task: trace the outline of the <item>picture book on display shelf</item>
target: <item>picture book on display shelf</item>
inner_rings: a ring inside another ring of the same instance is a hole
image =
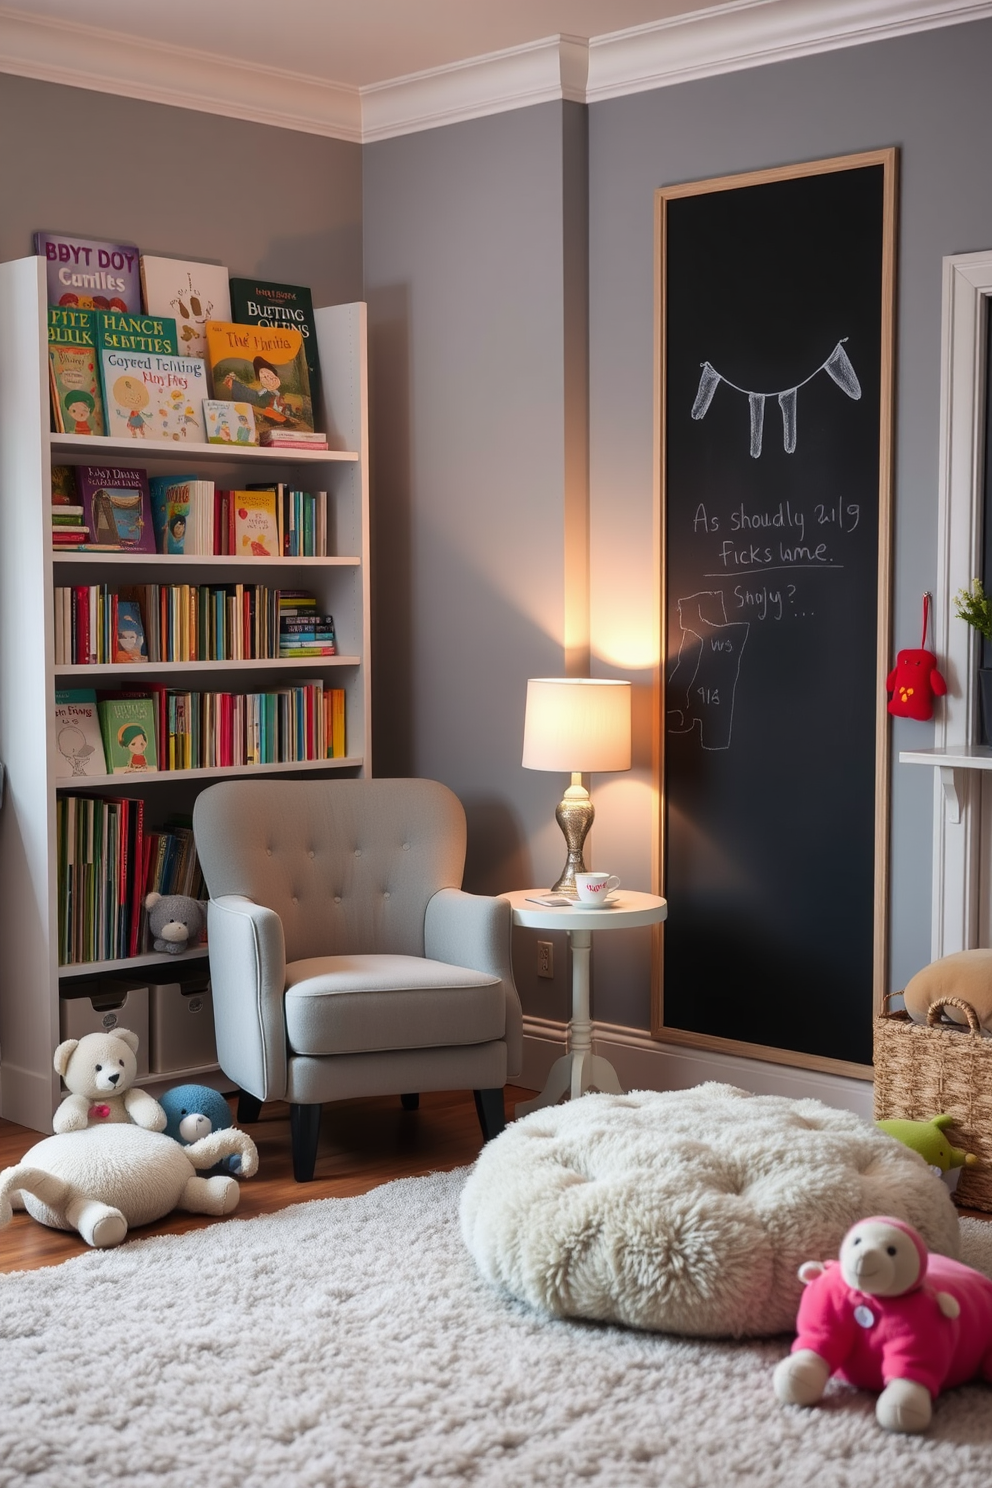
[[[112,467],[83,466],[78,468],[77,477],[85,525],[89,531],[89,546],[98,549],[154,553],[155,545],[146,471]]]
[[[320,408],[320,375],[315,323],[311,291],[308,287],[243,278],[231,278],[230,283],[231,311],[230,319],[239,323],[274,327],[293,326],[299,330],[303,338],[312,404],[315,410]]]
[[[97,349],[101,354],[107,350],[175,357],[179,351],[176,322],[169,317],[112,311],[93,311]]]
[[[202,403],[207,390],[206,364],[198,358],[103,350],[101,367],[105,397],[106,433],[113,437],[142,441],[205,442],[202,419]]]
[[[221,266],[146,255],[141,255],[140,272],[146,313],[172,317],[178,326],[179,348],[184,354],[205,358],[207,354],[205,327],[208,320],[228,321],[232,319],[227,269]]]
[[[259,434],[267,428],[301,429],[313,433],[313,411],[302,331],[290,326],[274,328],[210,321],[206,329],[213,398],[251,404]]]
[[[207,442],[240,446],[255,446],[257,442],[254,414],[251,404],[211,399],[205,399],[202,403]]]
[[[34,235],[35,253],[47,260],[48,302],[53,306],[141,313],[141,299],[138,248],[132,244],[122,244],[38,230]]]
[[[80,435],[104,435],[105,429],[94,321],[94,312],[69,308],[50,307],[48,311],[48,354],[52,415],[56,432]]]
[[[55,694],[54,717],[54,773],[56,779],[82,778],[100,776],[107,773],[95,691],[91,689],[56,689]]]
[[[119,693],[102,693],[97,704],[107,764],[107,773],[117,774],[158,772],[155,721],[155,705],[149,693]]]

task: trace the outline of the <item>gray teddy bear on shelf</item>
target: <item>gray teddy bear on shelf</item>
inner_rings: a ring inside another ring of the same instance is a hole
[[[149,892],[144,902],[149,914],[149,927],[154,937],[154,950],[174,955],[179,955],[196,945],[206,926],[206,906],[192,897],[180,895],[164,896],[156,892]]]

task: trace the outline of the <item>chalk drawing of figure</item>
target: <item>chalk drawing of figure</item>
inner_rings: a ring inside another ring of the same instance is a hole
[[[743,653],[751,625],[747,621],[727,622],[723,592],[719,590],[699,592],[677,600],[681,635],[678,657],[668,684],[667,730],[671,733],[687,733],[698,727],[703,750],[726,750],[731,744],[736,690]]]

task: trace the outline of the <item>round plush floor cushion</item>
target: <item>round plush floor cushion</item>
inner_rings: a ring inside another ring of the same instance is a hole
[[[893,1215],[915,1225],[931,1250],[957,1256],[959,1222],[947,1188],[920,1157],[858,1116],[812,1101],[753,1095],[729,1086],[710,1082],[686,1091],[591,1095],[529,1114],[485,1146],[464,1188],[460,1211],[462,1235],[484,1278],[548,1314],[614,1321],[631,1326],[702,1337],[775,1335],[793,1328],[802,1287],[796,1272],[804,1260],[836,1257],[845,1230],[867,1215]]]

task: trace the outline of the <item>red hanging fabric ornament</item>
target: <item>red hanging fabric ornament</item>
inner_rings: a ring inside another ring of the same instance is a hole
[[[897,655],[896,664],[886,679],[886,690],[890,695],[887,707],[890,714],[922,721],[928,721],[933,716],[933,696],[944,696],[947,690],[946,683],[937,667],[937,657],[925,648],[929,621],[930,593],[923,595],[923,629],[920,649],[900,651]]]

